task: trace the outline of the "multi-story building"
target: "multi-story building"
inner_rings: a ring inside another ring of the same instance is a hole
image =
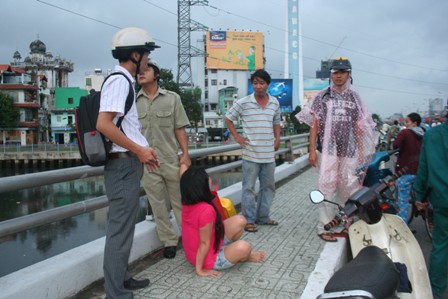
[[[38,143],[39,137],[39,116],[38,111],[40,107],[39,95],[38,92],[39,88],[36,84],[36,78],[34,78],[24,70],[19,68],[8,65],[0,65],[0,91],[1,91],[9,95],[13,100],[14,106],[19,107],[19,118],[18,126],[14,128],[7,128],[3,130],[2,139],[3,143],[9,142],[24,145],[34,143]]]
[[[102,84],[103,83],[105,78],[112,72],[109,69],[107,72],[103,72],[101,68],[97,68],[92,72],[90,72],[86,73],[85,82],[85,88],[88,92],[89,91],[93,89],[96,91],[100,91]]]
[[[39,104],[38,111],[37,120],[40,125],[39,139],[36,141],[49,141],[49,111],[55,108],[55,88],[68,87],[68,74],[73,71],[73,62],[62,58],[58,55],[54,58],[51,52],[47,52],[47,47],[43,42],[38,39],[29,44],[30,55],[25,57],[22,61],[22,56],[19,51],[15,51],[13,55],[13,61],[10,63],[12,67],[16,67],[25,70],[26,73],[31,74],[34,83],[38,88],[38,92],[37,99]]]
[[[264,64],[264,53],[263,34],[258,32],[241,32],[219,31],[211,31],[206,33],[203,39],[199,41],[199,47],[204,49],[207,54],[206,58],[197,62],[197,69],[202,70],[195,77],[197,81],[194,83],[202,89],[202,100],[204,107],[204,126],[209,129],[224,127],[223,117],[235,99],[241,98],[247,95],[250,75],[255,69],[263,68]]]
[[[68,60],[64,59],[59,56],[53,57],[52,53],[47,51],[46,45],[38,39],[30,43],[29,47],[30,51],[30,56],[27,56],[23,61],[21,55],[17,50],[13,55],[13,62],[11,62],[11,66],[18,67],[25,70],[28,73],[37,75],[37,85],[40,89],[40,93],[45,95],[42,102],[42,108],[50,110],[54,108],[54,96],[55,88],[60,87],[68,87],[68,74],[73,71],[73,63]],[[41,82],[40,79],[44,77],[46,78],[46,82]]]
[[[56,102],[55,109],[51,109],[51,136],[55,143],[62,144],[68,144],[73,143],[77,140],[76,133],[74,109],[78,106],[80,97],[87,95],[87,90],[81,89],[78,87],[67,87],[63,88],[56,88],[55,93]]]

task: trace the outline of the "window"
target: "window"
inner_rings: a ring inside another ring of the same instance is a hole
[[[68,123],[69,125],[73,124],[73,116],[68,116]]]
[[[92,78],[86,78],[86,86],[91,86],[92,84]]]
[[[210,110],[212,111],[216,111],[217,107],[217,104],[210,104]]]
[[[207,99],[208,99],[208,91],[204,91],[204,98]]]
[[[206,86],[208,86],[208,79],[205,79],[204,84]]]
[[[227,80],[225,79],[223,79],[223,85],[227,86],[225,85],[227,85]]]
[[[68,98],[68,104],[73,104],[74,102],[73,98],[69,97],[71,98]]]
[[[57,115],[56,118],[57,122],[61,122],[62,118],[61,115]]]
[[[217,73],[217,70],[216,69],[212,69],[211,72],[212,73]]]
[[[211,85],[214,86],[218,85],[217,84],[217,80],[216,79],[212,79],[211,81]]]

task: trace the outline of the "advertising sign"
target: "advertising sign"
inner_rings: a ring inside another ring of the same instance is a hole
[[[280,105],[281,112],[291,112],[294,110],[292,106],[292,97],[293,79],[271,79],[271,82],[267,91],[270,95],[274,97],[279,101]],[[254,92],[250,81],[249,79],[248,86],[248,95]]]
[[[263,34],[258,32],[238,32],[216,31],[211,31],[206,33],[206,48],[207,52],[206,65],[208,69],[245,70],[253,71],[264,67],[263,62]]]
[[[304,79],[304,96],[302,106],[305,105],[314,98],[317,94],[319,92],[323,89],[329,87],[329,81],[328,79],[322,80],[324,79]]]

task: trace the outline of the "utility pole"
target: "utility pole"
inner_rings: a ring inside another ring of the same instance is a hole
[[[191,19],[190,14],[190,7],[198,5],[208,5],[208,1],[204,0],[191,1],[187,0],[178,0],[178,62],[177,83],[182,87],[188,87],[193,88],[194,84],[193,85],[191,66],[191,57],[205,56],[204,51],[191,46],[190,33],[193,31],[205,31],[209,28]]]

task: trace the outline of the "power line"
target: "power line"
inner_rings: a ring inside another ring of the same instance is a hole
[[[377,56],[367,53],[355,50],[331,43],[307,36],[300,34],[300,37],[314,41],[325,45],[342,49],[347,51],[366,56],[394,63],[413,67],[417,68],[430,70],[444,72],[448,72],[448,70],[440,69],[424,66],[404,62],[400,62],[395,60]],[[270,24],[253,19],[230,12],[208,4],[209,7],[243,19],[275,29],[284,32],[289,32],[282,28],[277,27]]]
[[[38,2],[87,19],[118,29],[122,29],[123,28],[100,20],[95,18],[84,15],[44,1],[40,0],[35,0]],[[412,79],[389,75],[371,72],[359,69],[354,69],[361,72],[369,73],[374,75],[415,82],[429,84],[448,85],[447,83],[435,82],[431,82]],[[365,86],[357,85],[357,86],[371,89],[387,91],[398,93],[429,96],[435,96],[433,95],[416,93],[414,92],[403,91],[380,88],[369,86]],[[208,6],[212,8],[239,17],[276,29],[286,32],[286,30],[261,22],[226,11],[213,6]],[[178,15],[160,6],[154,4],[146,0],[142,0],[145,2],[169,13],[177,16]],[[177,47],[175,44],[158,39],[154,38],[156,40],[162,43]],[[313,57],[302,56],[303,58],[315,61],[321,61],[320,59],[312,58]],[[277,49],[270,47],[265,48],[282,53],[286,51]],[[316,39],[312,39],[313,40],[324,43],[328,45],[334,46],[333,44],[320,41]],[[209,58],[213,59],[217,59],[219,58],[209,56]],[[348,51],[349,50],[345,48],[341,47],[340,48],[344,49]],[[290,74],[298,76],[300,74]],[[277,72],[282,73],[281,70]],[[383,58],[377,57],[375,57],[381,59]],[[307,37],[305,38],[311,39]]]
[[[114,28],[121,29],[123,28],[121,27],[119,27],[109,23],[93,18],[81,14],[64,8],[41,0],[36,0],[36,1],[49,6],[71,13],[84,18],[100,23]]]

